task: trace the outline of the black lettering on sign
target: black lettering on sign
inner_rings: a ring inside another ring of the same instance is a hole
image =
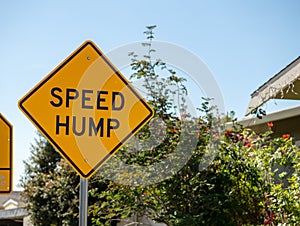
[[[107,120],[107,125],[108,123],[107,128],[107,137],[110,137],[111,132],[109,131],[119,128],[120,123],[119,122],[117,119],[113,119],[109,118]]]
[[[58,100],[56,101],[58,102],[55,102],[51,100],[50,102],[52,106],[56,107],[60,107],[62,105],[63,101],[62,97],[57,94],[58,92],[61,93],[62,91],[62,89],[58,87],[55,87],[51,89],[51,95]]]
[[[90,101],[92,99],[88,96],[86,95],[88,94],[92,94],[93,92],[93,90],[82,90],[82,108],[87,109],[93,109],[93,106],[89,105],[86,104],[86,101]]]
[[[100,137],[103,137],[103,133],[104,129],[103,123],[104,119],[102,118],[99,119],[97,126],[95,124],[93,118],[89,118],[89,136],[92,136],[92,132],[94,132],[94,135],[97,135],[99,130],[101,129],[100,133]]]
[[[79,91],[79,90],[72,88],[66,88],[66,90],[62,90],[62,89],[58,87],[51,88],[50,94],[54,98],[50,100],[50,104],[54,107],[60,107],[64,106],[68,109],[71,105],[71,101],[78,99],[80,101],[82,109],[89,109],[106,110],[119,111],[123,109],[125,104],[125,100],[124,95],[120,92],[109,92],[104,90],[100,90],[96,91],[85,89]],[[95,95],[94,97],[93,99],[93,95]]]
[[[69,117],[70,116],[66,116],[66,119],[64,123],[62,122],[60,122],[60,116],[58,115],[56,115],[56,134],[60,134],[60,127],[65,127],[65,135],[69,135],[69,123],[70,125],[69,120],[70,122]]]
[[[79,92],[75,89],[71,88],[67,88],[66,91],[66,107],[68,108],[70,105],[70,100],[74,100],[78,98],[79,94]]]
[[[116,110],[120,111],[124,106],[125,101],[124,100],[124,95],[120,92],[112,92],[112,110]]]
[[[50,104],[54,107],[61,107],[70,108],[72,101],[76,100],[81,101],[81,109],[91,109],[104,110],[119,111],[123,109],[125,105],[125,100],[124,95],[120,92],[109,92],[104,90],[100,90],[96,91],[85,89],[79,91],[79,90],[72,88],[67,88],[64,90],[58,87],[53,87],[50,92],[51,96],[54,97],[50,100]],[[60,135],[58,134],[70,135],[70,131],[74,136],[81,136],[85,135],[90,136],[97,136],[102,137],[106,136],[107,138],[111,137],[112,131],[118,129],[120,126],[120,121],[114,118],[100,118],[96,120],[94,117],[81,117],[74,115],[60,116],[62,115],[56,115],[55,122],[55,134]],[[69,114],[77,113],[75,112],[70,112]]]
[[[73,123],[72,130],[73,128],[73,133],[77,136],[81,136],[85,133],[86,117],[82,117],[81,127],[81,131],[78,132],[76,129],[77,122],[76,117],[77,116],[73,116],[73,121],[72,125]]]
[[[70,135],[70,127],[72,127],[72,133],[76,136],[83,136],[83,135],[104,137],[105,133],[107,138],[110,138],[111,136],[112,131],[117,129],[120,127],[120,123],[117,119],[113,118],[99,118],[97,122],[96,123],[92,117],[85,118],[87,117],[81,117],[72,116],[70,119],[70,116],[65,116],[65,118],[61,119],[60,115],[56,115],[56,134],[58,135],[62,134],[66,135]],[[105,132],[106,129],[106,134]]]
[[[108,94],[108,91],[98,91],[97,94],[97,109],[102,110],[108,110],[108,107],[106,106],[101,106],[101,102],[105,102],[105,100],[107,99],[103,98],[103,96]]]

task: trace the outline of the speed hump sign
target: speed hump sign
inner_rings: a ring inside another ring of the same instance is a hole
[[[19,101],[19,107],[37,128],[83,178],[88,178],[118,150],[153,117],[154,111],[131,84],[127,80],[114,66],[101,51],[92,41],[86,41]]]
[[[12,131],[13,127],[12,126],[6,118],[1,114],[0,115],[0,195],[3,194],[7,194],[11,193],[12,189],[12,175],[13,171],[12,164],[13,163],[12,156]]]

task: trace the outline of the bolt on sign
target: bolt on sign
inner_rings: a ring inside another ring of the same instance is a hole
[[[0,115],[0,195],[3,194],[7,194],[11,193],[12,189],[12,173],[13,169],[12,162],[12,135],[13,131],[12,130],[12,126],[5,117],[1,114]]]
[[[69,163],[81,177],[88,178],[133,136],[140,129],[153,117],[154,111],[131,84],[127,80],[92,41],[86,41],[40,82],[19,101],[19,107],[38,129]]]

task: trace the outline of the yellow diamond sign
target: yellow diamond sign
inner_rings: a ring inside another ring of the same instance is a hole
[[[154,111],[131,84],[127,80],[113,65],[93,42],[87,40],[63,62],[48,75],[19,101],[19,107],[39,130],[70,164],[83,178],[88,178],[119,149],[140,129],[153,117]]]
[[[11,193],[12,189],[12,126],[4,116],[0,114],[0,194],[4,194]]]

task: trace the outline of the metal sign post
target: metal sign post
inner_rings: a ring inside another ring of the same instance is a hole
[[[80,177],[80,189],[79,206],[79,226],[87,226],[88,207],[88,179],[83,179],[85,178]]]

